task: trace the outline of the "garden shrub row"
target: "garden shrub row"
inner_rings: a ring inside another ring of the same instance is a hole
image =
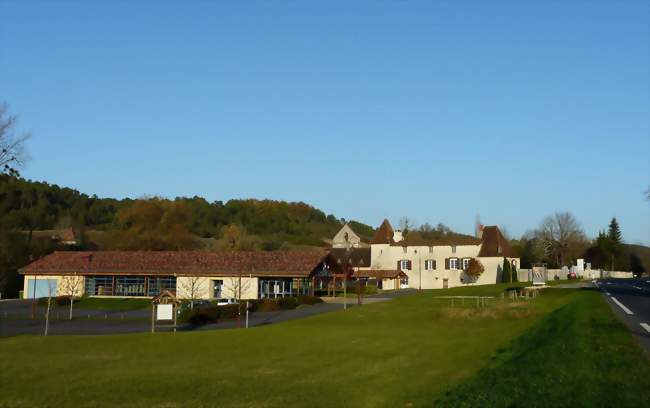
[[[184,312],[179,316],[179,320],[183,322],[188,322],[192,324],[200,324],[215,323],[219,321],[237,318],[239,310],[239,305],[227,305],[219,306],[212,304],[195,307]],[[257,299],[249,301],[249,311],[254,312],[264,312],[294,309],[300,305],[312,305],[323,302],[319,297],[302,295],[297,297],[289,297],[273,299]],[[241,310],[245,314],[245,303],[243,303]]]

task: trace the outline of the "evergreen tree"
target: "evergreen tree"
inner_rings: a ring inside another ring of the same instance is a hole
[[[511,274],[512,278],[512,282],[518,282],[518,277],[516,265],[515,267],[513,264]]]
[[[619,225],[615,217],[613,217],[609,225],[608,233],[608,237],[614,245],[620,245],[622,242],[622,237]]]
[[[619,225],[615,217],[613,217],[609,225],[607,236],[609,243],[609,254],[611,262],[611,270],[615,270],[615,265],[620,263],[614,261],[622,254],[622,236]]]
[[[503,260],[502,277],[502,281],[503,283],[507,283],[512,282],[511,268],[509,263],[505,257]]]

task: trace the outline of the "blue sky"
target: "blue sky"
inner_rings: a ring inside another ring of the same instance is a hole
[[[616,215],[627,241],[650,244],[650,204],[642,194],[650,185],[650,7],[648,1],[589,1],[507,2],[503,1],[347,2],[139,2],[0,2],[0,96],[20,117],[20,129],[34,133],[28,147],[32,158],[23,172],[26,177],[76,188],[85,193],[116,197],[200,195],[209,199],[262,198],[304,201],[338,216],[378,225],[385,216],[394,221],[406,215],[421,223],[442,222],[461,232],[472,232],[476,213],[485,223],[505,226],[511,236],[518,236],[555,211],[572,211],[591,237]]]

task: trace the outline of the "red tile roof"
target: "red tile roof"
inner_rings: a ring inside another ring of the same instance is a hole
[[[370,242],[370,244],[390,244],[394,242],[393,237],[394,231],[390,223],[387,219],[385,219],[377,230],[374,236]]]
[[[517,257],[517,256],[510,246],[509,242],[503,235],[497,226],[485,226],[482,231],[482,241],[481,248],[478,255],[480,257]]]
[[[25,266],[19,273],[24,274],[67,274],[76,273],[85,275],[102,274],[183,275],[233,276],[242,273],[246,275],[251,274],[255,276],[284,276],[307,277],[318,266],[326,255],[327,251],[254,251],[220,252],[194,251],[57,251]]]

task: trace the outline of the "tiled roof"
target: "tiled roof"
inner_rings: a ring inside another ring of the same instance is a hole
[[[370,242],[372,244],[390,244],[394,242],[393,237],[394,231],[390,223],[386,218],[376,232],[374,236]]]
[[[321,262],[328,252],[323,251],[243,251],[221,252],[193,251],[58,251],[29,264],[21,270],[21,274],[63,274],[76,273],[88,275],[95,274],[196,275],[212,275],[231,276],[241,274],[259,276],[308,276]]]
[[[345,248],[334,248],[330,250],[330,254],[328,257],[329,261],[335,263],[344,263],[347,259],[352,267],[369,267],[371,263],[371,248],[351,248],[348,254]]]
[[[403,271],[399,270],[360,270],[353,273],[353,277],[358,278],[366,278],[387,279],[392,279],[407,275]]]
[[[478,256],[481,257],[515,257],[517,256],[510,246],[509,242],[503,235],[497,226],[485,226],[482,231],[482,244]]]

